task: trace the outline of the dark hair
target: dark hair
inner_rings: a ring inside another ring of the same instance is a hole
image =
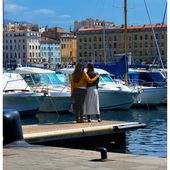
[[[79,82],[84,70],[84,65],[79,63],[78,63],[75,68],[74,73],[73,71],[74,76],[74,80],[77,84]]]
[[[90,63],[87,65],[87,73],[94,71],[94,65]]]

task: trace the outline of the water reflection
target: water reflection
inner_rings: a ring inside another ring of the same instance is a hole
[[[135,109],[134,108],[129,110],[123,111],[103,111],[101,112],[101,116],[102,120],[123,121],[129,122],[131,121],[135,121],[139,122],[146,123],[146,128],[129,131],[126,134],[127,141],[127,145],[124,151],[117,151],[120,152],[124,152],[142,155],[156,156],[161,157],[167,157],[167,107],[163,106],[158,107],[149,109],[143,109],[139,108]],[[74,114],[68,113],[64,113],[60,114],[56,113],[39,113],[33,118],[22,119],[22,124],[35,124],[40,123],[38,124],[47,123],[54,123],[68,121],[72,121],[76,120]],[[96,119],[96,118],[95,114],[93,118],[91,119]]]

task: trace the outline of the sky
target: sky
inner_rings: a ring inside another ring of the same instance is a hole
[[[47,26],[52,27],[56,26],[69,30],[74,28],[74,21],[78,20],[79,21],[83,20],[87,18],[93,18],[102,20],[106,20],[113,21],[116,25],[120,25],[124,24],[124,0],[4,0],[4,18],[9,20],[22,21],[26,21],[34,24],[38,24],[41,26]],[[166,4],[166,0],[127,0],[127,21],[128,25],[137,25],[150,24],[150,22],[153,24],[162,23]],[[148,15],[146,10],[145,1],[148,9],[149,17]],[[165,19],[165,23],[167,23],[167,16]]]

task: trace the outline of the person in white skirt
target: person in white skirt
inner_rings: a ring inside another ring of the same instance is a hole
[[[99,101],[98,87],[99,77],[95,82],[91,83],[87,83],[87,91],[84,104],[84,112],[87,116],[88,122],[91,122],[91,115],[96,115],[98,122],[101,122],[100,116]],[[92,78],[96,76],[98,74],[94,72],[94,68],[93,64],[88,64],[87,67],[87,73],[90,78]]]

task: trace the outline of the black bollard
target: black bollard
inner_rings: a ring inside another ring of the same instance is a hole
[[[13,142],[20,141],[24,141],[23,139],[23,135],[21,123],[20,116],[17,110],[8,109],[4,109],[3,112],[3,145],[5,145],[9,144]]]
[[[107,160],[107,149],[103,147],[98,147],[94,150],[101,152],[101,161],[103,161]]]

